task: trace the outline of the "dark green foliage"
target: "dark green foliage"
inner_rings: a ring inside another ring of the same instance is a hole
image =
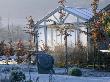
[[[104,20],[103,25],[107,30],[108,28],[107,33],[110,38],[110,16],[108,14],[107,16],[105,16]]]
[[[104,20],[104,21],[103,25],[107,27],[107,24],[110,23],[110,16],[106,16]]]
[[[17,71],[15,70],[11,72],[10,79],[11,82],[18,82],[22,81],[26,79],[25,74],[21,71]]]
[[[77,68],[72,68],[71,70],[70,68],[69,75],[76,76],[81,76],[82,74],[81,70]]]

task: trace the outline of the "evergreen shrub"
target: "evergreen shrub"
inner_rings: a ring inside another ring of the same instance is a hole
[[[81,76],[82,74],[81,70],[77,68],[71,68],[69,71],[69,75],[76,76]]]

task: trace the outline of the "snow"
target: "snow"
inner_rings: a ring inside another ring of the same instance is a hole
[[[5,78],[6,75],[8,77],[10,73],[10,70],[14,67],[19,67],[17,68],[21,70],[25,73],[26,77],[26,80],[30,80],[28,79],[32,78],[30,79],[34,81],[32,82],[36,82],[36,80],[39,80],[39,82],[49,82],[49,78],[52,77],[51,80],[52,78],[52,82],[110,82],[110,72],[100,72],[93,69],[87,69],[81,68],[81,70],[83,74],[81,77],[72,76],[66,75],[64,75],[65,71],[65,69],[63,68],[54,68],[54,69],[56,73],[56,74],[50,76],[50,74],[38,74],[37,70],[37,66],[30,66],[31,70],[30,75],[29,72],[28,65],[18,65],[14,64],[16,65],[0,65],[0,79],[3,78],[1,79]]]
[[[98,77],[77,77],[73,76],[61,75],[53,75],[52,78],[52,82],[110,82],[110,77],[100,77],[102,78]],[[38,76],[39,78],[39,82],[49,82],[49,75],[45,74],[40,74],[36,76],[37,75],[33,74],[32,79],[35,81]],[[27,76],[28,78],[30,77],[28,76]],[[27,75],[27,74],[26,73],[26,75]]]
[[[10,56],[8,60],[8,64],[17,64],[16,59],[18,57],[14,56]],[[7,57],[5,56],[0,56],[0,66],[2,64],[6,64],[7,60],[6,61]]]
[[[105,52],[109,53],[110,51],[110,50],[100,50],[101,52]]]
[[[86,77],[110,77],[110,72],[99,71],[94,69],[86,69],[82,68],[79,70],[81,70],[83,75],[81,76]]]

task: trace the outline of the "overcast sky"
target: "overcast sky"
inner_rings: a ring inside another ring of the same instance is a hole
[[[10,20],[19,20],[19,22],[24,19],[28,16],[30,16],[30,15],[34,17],[38,20],[45,16],[45,15],[53,10],[57,7],[58,7],[58,0],[0,0],[0,15],[3,19],[10,18]],[[82,7],[86,8],[90,7],[90,5],[92,0],[67,0],[66,6],[67,4],[67,6],[78,7]],[[100,0],[100,4],[99,7],[102,8],[106,6],[108,4],[110,4],[110,0]]]

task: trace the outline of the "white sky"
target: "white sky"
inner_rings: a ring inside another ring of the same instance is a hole
[[[9,17],[11,22],[15,22],[15,21],[19,23],[17,24],[20,24],[25,23],[25,19],[26,17],[31,15],[32,16],[38,20],[45,16],[45,15],[53,10],[57,7],[58,7],[58,0],[0,0],[0,15],[4,21],[7,21],[7,17],[8,19]],[[67,0],[66,6],[67,4],[67,6],[78,7],[86,7],[86,8],[90,7],[91,1],[93,0]],[[110,0],[100,0],[100,4],[99,7],[102,8],[104,7],[108,4],[110,4]]]

